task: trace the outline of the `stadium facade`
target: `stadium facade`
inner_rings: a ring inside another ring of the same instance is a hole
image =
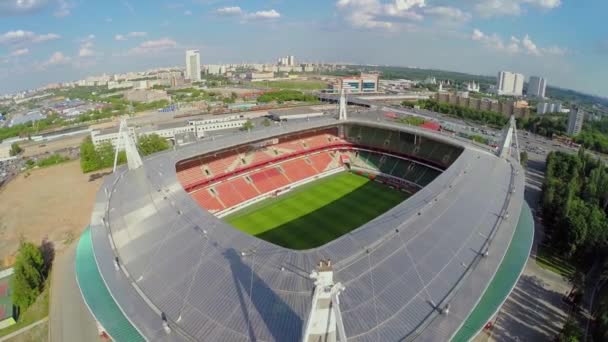
[[[286,124],[203,141],[178,150],[157,154],[144,160],[144,166],[134,170],[123,168],[105,178],[97,197],[90,225],[79,241],[76,260],[76,274],[81,292],[92,314],[115,341],[300,341],[309,312],[314,285],[309,276],[320,260],[332,260],[335,276],[347,289],[340,295],[340,307],[348,341],[437,341],[468,339],[496,312],[518,279],[530,251],[532,230],[528,219],[525,229],[519,229],[528,210],[523,198],[525,174],[515,158],[501,158],[483,147],[447,135],[398,124],[379,113],[363,113],[343,121],[327,118]],[[411,197],[368,223],[321,246],[304,250],[291,250],[236,230],[218,217],[235,208],[287,190],[298,184],[347,168],[367,172],[415,193]],[[511,276],[492,305],[486,304],[488,292],[501,272]],[[303,167],[286,165],[305,157],[313,173],[290,174]],[[261,160],[248,156],[256,147],[274,151]],[[475,322],[472,318],[483,303],[487,313]],[[392,163],[390,170],[383,166],[388,157]],[[229,183],[234,192],[221,189]],[[510,259],[516,246],[518,258]],[[266,181],[275,176],[289,179]],[[505,272],[505,262],[512,262]],[[404,166],[406,171],[394,172]]]

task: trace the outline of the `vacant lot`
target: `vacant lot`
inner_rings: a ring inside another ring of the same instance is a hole
[[[286,80],[282,81],[261,82],[260,84],[276,89],[283,89],[306,90],[319,90],[328,88],[327,82],[310,80]]]
[[[0,259],[4,265],[12,263],[12,255],[16,252],[21,237],[38,244],[45,238],[53,242],[56,249],[61,250],[64,246],[65,241],[77,238],[82,230],[88,225],[96,193],[101,183],[100,179],[89,183],[89,175],[82,174],[78,161],[75,161],[47,168],[34,170],[23,173],[0,190]]]

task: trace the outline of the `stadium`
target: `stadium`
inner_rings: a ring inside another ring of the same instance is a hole
[[[325,117],[256,129],[206,140],[144,159],[141,168],[122,167],[107,177],[98,193],[90,225],[80,238],[76,258],[76,277],[85,302],[103,330],[115,341],[442,341],[471,339],[501,307],[523,270],[532,242],[533,226],[529,209],[523,199],[525,175],[517,160],[447,134],[404,125],[378,112],[363,112],[340,120]],[[325,301],[321,296],[337,283],[335,296]],[[330,287],[323,287],[320,274],[331,274]]]

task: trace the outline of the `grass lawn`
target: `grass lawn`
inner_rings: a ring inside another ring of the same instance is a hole
[[[36,300],[26,311],[21,313],[20,317],[18,318],[17,323],[11,326],[4,329],[0,330],[0,337],[7,335],[13,332],[25,327],[42,319],[48,316],[49,312],[49,291],[48,289],[50,285],[49,277],[46,282],[44,291],[40,295]]]
[[[305,185],[277,198],[268,199],[244,209],[225,218],[228,223],[247,233],[284,247],[301,250],[320,246],[360,226],[390,209],[407,198],[409,194],[393,189],[364,177],[350,173],[341,173]]]
[[[557,251],[545,245],[539,245],[537,252],[536,259],[536,263],[541,267],[548,270],[558,274],[568,279],[571,278],[575,271],[575,266],[571,262],[559,255]]]
[[[316,90],[327,89],[329,85],[325,82],[319,81],[305,80],[307,81],[301,80],[287,80],[285,81],[277,81],[263,82],[262,84],[271,88],[276,89],[311,90]]]

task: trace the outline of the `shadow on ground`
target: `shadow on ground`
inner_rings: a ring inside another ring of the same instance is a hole
[[[562,301],[563,294],[546,288],[541,278],[529,275],[522,275],[517,286],[513,291],[503,307],[503,312],[492,332],[492,337],[497,341],[551,341],[559,332],[563,323],[567,317],[563,309],[566,305]]]

